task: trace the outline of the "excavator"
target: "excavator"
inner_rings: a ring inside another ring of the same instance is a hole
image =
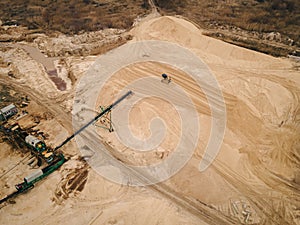
[[[161,82],[169,84],[171,81],[171,77],[168,75],[164,73],[162,75],[163,80],[162,78]]]

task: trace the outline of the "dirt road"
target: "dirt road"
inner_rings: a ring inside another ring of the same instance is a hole
[[[181,139],[188,142],[190,134],[181,134],[182,122],[175,105],[188,112],[192,108],[171,90],[177,85],[183,89],[194,103],[200,127],[199,138],[191,158],[179,172],[166,181],[145,187],[131,187],[114,183],[98,175],[93,169],[85,167],[79,160],[73,159],[66,163],[61,170],[32,191],[20,197],[15,205],[8,205],[0,210],[1,220],[4,224],[12,221],[17,224],[41,223],[46,220],[52,223],[64,220],[74,224],[232,224],[299,224],[299,185],[296,178],[299,173],[299,127],[300,115],[299,102],[300,96],[299,81],[299,72],[291,60],[272,57],[224,43],[202,35],[202,31],[190,23],[182,19],[171,17],[161,17],[142,21],[131,32],[135,40],[158,40],[171,42],[184,47],[203,60],[219,83],[225,100],[227,115],[225,135],[219,153],[211,166],[203,172],[199,172],[199,163],[203,157],[211,133],[213,117],[206,92],[212,97],[216,96],[216,90],[212,88],[201,89],[189,75],[175,66],[152,61],[132,64],[118,70],[107,80],[101,80],[101,71],[95,75],[104,85],[98,96],[93,97],[97,104],[90,110],[99,111],[99,105],[105,106],[112,103],[133,82],[149,78],[158,81],[136,89],[137,95],[142,96],[148,87],[160,92],[169,91],[177,104],[171,104],[159,98],[145,98],[133,107],[133,112],[128,117],[130,131],[140,140],[147,140],[151,135],[151,121],[157,117],[165,120],[166,132],[160,145],[147,152],[140,153],[126,145],[116,136],[121,120],[116,118],[117,114],[112,115],[116,132],[110,133],[105,130],[88,130],[80,137],[88,143],[78,142],[84,148],[83,155],[94,169],[100,168],[115,174],[120,171],[125,180],[129,175],[138,181],[152,181],[153,177],[138,167],[134,169],[128,165],[150,165],[166,160],[172,153]],[[36,92],[31,83],[21,83],[17,80],[1,76],[0,83],[8,84],[15,90],[20,90],[51,112],[63,127],[71,134],[73,130],[71,116],[60,104],[75,95],[73,89],[68,93],[56,93],[57,98],[49,98]],[[84,188],[79,192],[73,192],[55,201],[50,199],[62,189],[68,187],[67,176],[76,179],[75,173],[86,175]],[[162,73],[172,74],[172,81],[170,85],[162,83],[160,79]],[[112,113],[119,113],[125,108],[121,105]],[[34,210],[25,202],[29,201],[36,205]],[[65,145],[64,152],[68,152],[72,144]],[[156,13],[156,8],[151,0],[148,2]],[[116,159],[121,165],[121,169],[117,170]],[[73,216],[77,213],[83,216],[77,219]],[[215,99],[215,107],[219,107],[220,103]],[[88,89],[96,83],[87,83]],[[102,142],[100,146],[98,140]]]

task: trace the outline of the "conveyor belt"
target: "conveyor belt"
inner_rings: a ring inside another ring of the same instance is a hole
[[[67,138],[58,146],[54,149],[54,151],[58,150],[60,148],[70,141],[77,135],[80,133],[89,126],[96,121],[105,114],[110,111],[117,105],[122,101],[133,93],[132,91],[128,91],[127,93],[120,98],[115,102],[112,104],[99,114],[86,124],[78,130],[73,134]]]

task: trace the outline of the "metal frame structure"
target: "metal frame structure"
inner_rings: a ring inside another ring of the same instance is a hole
[[[112,118],[111,111],[108,112],[96,121],[95,120],[94,126],[107,130],[110,132],[113,132],[114,131],[112,123]],[[101,106],[100,106],[99,107],[102,113],[107,107]],[[98,125],[97,123],[99,121],[104,125]],[[101,121],[101,119],[104,119],[104,121]],[[108,122],[108,124],[105,124],[105,122]]]

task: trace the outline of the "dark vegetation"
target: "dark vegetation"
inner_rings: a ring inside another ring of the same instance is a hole
[[[300,7],[299,0],[155,0],[156,4],[160,8],[162,13],[170,15],[177,14],[181,15],[189,19],[203,27],[208,29],[217,28],[215,29],[233,26],[240,28],[248,32],[257,32],[262,33],[275,32],[279,32],[285,41],[289,38],[293,40],[292,46],[300,47]],[[272,45],[267,48],[256,45],[259,43],[251,43],[253,40],[247,40],[243,45],[250,48],[273,54]],[[275,46],[276,48],[274,55],[280,55],[285,53],[281,52],[282,46]],[[221,36],[215,33],[211,36]],[[224,40],[229,39],[223,37]],[[234,39],[230,41],[234,43]]]
[[[81,31],[93,31],[105,28],[130,28],[136,16],[145,14],[149,9],[148,1],[146,0],[93,0],[12,0],[0,0],[0,18],[4,24],[14,24],[26,26],[30,29],[38,29],[46,31],[59,31],[63,33],[70,34],[78,33]]]
[[[266,32],[277,31],[286,35],[298,42],[300,41],[300,5],[298,0],[220,0],[198,0],[194,1],[190,0],[156,0],[157,5],[166,12],[171,13],[173,12],[190,18],[194,21],[207,26],[212,23],[218,22],[224,24],[234,25],[247,30],[253,30],[261,32]]]
[[[300,7],[299,0],[153,0],[158,7],[161,13],[165,15],[181,15],[208,30],[205,34],[219,39],[241,46],[276,56],[285,56],[289,54],[300,55],[299,47],[300,45]],[[25,26],[34,31],[50,33],[53,31],[59,31],[66,34],[75,34],[85,31],[93,31],[105,28],[122,28],[127,29],[131,27],[133,22],[136,17],[150,13],[151,10],[147,0],[38,0],[0,0],[0,18],[4,24],[11,25],[15,24]],[[277,34],[276,38],[271,40],[266,36],[273,31]]]

